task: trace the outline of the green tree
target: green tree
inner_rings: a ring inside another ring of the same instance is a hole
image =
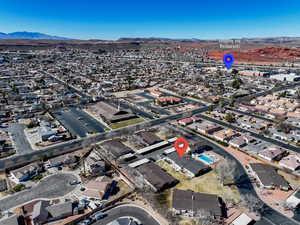
[[[239,89],[241,84],[243,83],[241,79],[239,78],[237,79],[236,79],[232,82],[231,86],[236,89]]]
[[[208,111],[211,112],[214,110],[214,106],[213,105],[209,105],[211,106],[208,106]]]
[[[287,93],[287,91],[282,91],[284,92],[279,93],[278,97],[281,98],[282,97],[286,97]]]
[[[18,192],[24,190],[26,186],[24,184],[20,183],[21,184],[17,184],[14,188],[13,186],[13,191],[16,192]]]
[[[226,122],[227,121],[228,123],[232,123],[235,122],[235,118],[233,114],[231,113],[227,113],[224,118]]]
[[[229,106],[233,107],[235,103],[235,99],[231,98],[230,101]]]
[[[234,70],[233,68],[231,72],[233,75],[237,75],[239,71],[238,70],[234,68]]]
[[[223,108],[225,106],[225,102],[224,99],[220,99],[218,103],[221,108]]]

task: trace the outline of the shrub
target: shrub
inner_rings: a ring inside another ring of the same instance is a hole
[[[20,184],[16,185],[14,188],[13,186],[13,191],[16,192],[18,192],[24,190],[26,186],[23,184]]]

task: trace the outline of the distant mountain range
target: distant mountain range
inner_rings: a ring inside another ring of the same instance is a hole
[[[118,39],[120,40],[118,41],[184,41],[205,42],[209,42],[218,41],[218,39],[206,39],[188,38],[184,39],[164,38],[157,37],[141,38],[137,37],[133,38],[129,38],[123,37]],[[264,37],[260,38],[234,38],[232,39],[239,40],[247,42],[265,42],[269,43],[276,42],[274,43],[282,42],[286,42],[299,41],[300,39],[300,37]],[[228,38],[229,41],[231,38]]]
[[[41,39],[52,40],[71,40],[70,38],[55,36],[45,34],[37,32],[30,32],[25,31],[21,32],[5,33],[0,32],[0,39],[30,39],[37,40]]]
[[[241,40],[241,42],[251,44],[274,45],[279,45],[300,46],[300,37],[263,37],[261,38],[236,38],[237,40]],[[42,40],[40,39],[49,40],[55,40],[62,41],[75,40],[70,38],[50,35],[42,33],[37,32],[33,32],[21,31],[23,32],[4,33],[0,31],[0,40],[13,39]],[[209,43],[219,43],[218,39],[207,40],[203,39],[192,38],[190,39],[186,38],[176,39],[168,38],[152,37],[144,38],[138,37],[132,38],[122,37],[117,40],[119,42],[170,42],[168,43],[177,42],[191,42],[204,43],[202,44]],[[76,40],[79,41],[90,41],[94,42],[97,41],[104,42],[110,40],[90,39],[92,40]]]

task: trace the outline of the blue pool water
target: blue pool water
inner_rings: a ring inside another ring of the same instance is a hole
[[[197,156],[200,160],[204,161],[209,164],[215,163],[214,162],[214,160],[209,157],[205,155],[201,155],[203,154]]]

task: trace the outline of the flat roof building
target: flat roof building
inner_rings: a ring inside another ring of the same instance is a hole
[[[135,152],[130,148],[118,140],[109,140],[111,141],[107,141],[101,144],[101,147],[109,153],[115,158],[118,158],[126,154],[133,153]]]
[[[223,215],[222,213],[221,200],[217,195],[194,192],[189,190],[184,190],[174,189],[173,192],[172,210],[181,215],[184,214],[184,215],[194,217],[199,210],[203,210],[207,211],[213,216],[218,217],[222,217]]]
[[[148,184],[155,192],[162,191],[168,188],[175,186],[175,185],[180,182],[172,176],[157,165],[153,163],[148,163],[138,167],[137,170],[144,176],[145,180]]]

